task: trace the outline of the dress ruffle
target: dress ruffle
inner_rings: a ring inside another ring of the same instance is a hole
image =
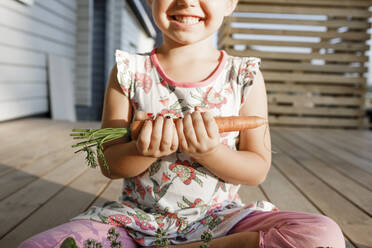
[[[253,83],[261,64],[261,60],[260,58],[252,57],[242,57],[240,67],[238,73],[238,83],[242,88],[241,104],[243,104],[246,100],[252,88]]]

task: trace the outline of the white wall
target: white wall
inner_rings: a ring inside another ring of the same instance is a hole
[[[33,5],[29,6],[14,0],[0,0],[0,48],[0,121],[41,113],[48,112],[47,61],[47,54],[53,54],[63,56],[75,63],[76,6],[76,0],[35,0]],[[74,70],[70,73],[74,74]]]

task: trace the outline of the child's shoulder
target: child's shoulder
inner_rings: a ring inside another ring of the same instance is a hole
[[[149,59],[151,52],[139,53],[133,53],[122,50],[117,49],[115,52],[115,59],[117,64],[118,70],[127,73],[133,72],[137,70],[139,66],[147,66],[149,61]]]
[[[150,50],[149,52],[140,53],[138,52],[136,53],[128,52],[124,50],[119,50],[118,48],[115,52],[116,59],[117,58],[126,58],[130,59],[131,58],[146,57],[150,55],[151,54]]]
[[[261,58],[257,57],[249,56],[237,56],[229,55],[231,60],[231,64],[228,66],[231,66],[232,75],[237,75],[237,83],[240,85],[246,85],[246,84],[250,85],[252,82],[254,78],[258,73],[260,69],[261,63]]]
[[[235,72],[233,75],[237,75],[237,81],[238,85],[244,86],[245,85],[251,85],[255,76],[256,76],[259,70],[261,63],[261,58],[257,57],[249,56],[237,56],[229,55],[231,59],[231,66]]]
[[[238,68],[251,66],[258,67],[261,65],[261,58],[257,57],[249,56],[240,56],[228,55],[231,59],[233,65]]]

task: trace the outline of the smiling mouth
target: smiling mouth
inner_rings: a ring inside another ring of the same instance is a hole
[[[169,19],[183,24],[189,25],[193,25],[201,22],[205,20],[204,19],[199,17],[191,16],[169,16]]]

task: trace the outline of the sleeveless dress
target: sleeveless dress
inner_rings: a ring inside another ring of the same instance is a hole
[[[210,230],[214,238],[224,236],[241,220],[250,213],[254,211],[278,211],[277,207],[271,203],[263,200],[250,202],[247,206],[241,202],[238,193],[240,185],[231,184],[222,180],[184,153],[178,151],[170,155],[158,159],[144,173],[129,179],[124,179],[121,195],[117,201],[108,201],[101,207],[94,206],[70,220],[87,219],[126,228],[129,234],[139,245],[148,246],[155,244],[157,228],[166,233],[171,245],[199,241],[204,231]],[[167,76],[158,61],[155,47],[151,52],[142,54],[134,54],[119,50],[115,51],[118,71],[118,81],[124,94],[128,97],[134,111],[142,110],[155,116],[159,113],[174,118],[182,117],[189,111],[193,112],[196,105],[207,108],[216,116],[238,116],[240,107],[248,97],[253,81],[261,62],[260,58],[252,57],[237,57],[228,55],[224,50],[220,50],[220,61],[218,66],[208,78],[199,82],[188,83],[174,81]],[[220,133],[220,142],[234,150],[238,150],[239,132]]]

